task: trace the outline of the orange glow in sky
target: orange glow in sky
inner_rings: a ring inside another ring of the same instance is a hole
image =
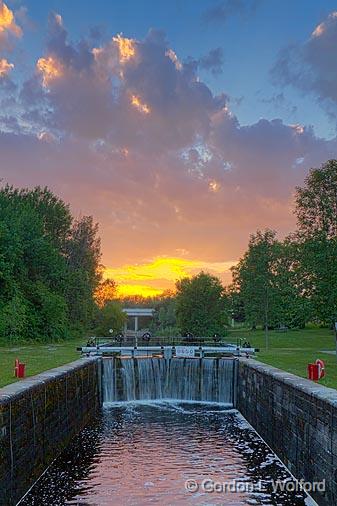
[[[161,295],[165,291],[161,289],[154,288],[150,286],[138,284],[135,285],[131,284],[122,284],[117,287],[117,295],[121,298],[131,296],[140,296],[145,298],[148,297],[153,297]]]
[[[150,261],[139,264],[127,265],[117,268],[107,267],[104,272],[104,279],[112,278],[118,283],[118,296],[141,295],[145,297],[160,295],[165,290],[174,288],[176,280],[194,275],[202,270],[206,271],[223,279],[229,276],[229,268],[236,263],[235,261],[223,262],[209,262],[172,257],[159,257]]]

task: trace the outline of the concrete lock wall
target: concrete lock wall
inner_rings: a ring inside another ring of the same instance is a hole
[[[59,367],[25,380],[10,385],[0,389],[0,506],[11,506],[16,504],[38,478],[46,468],[81,429],[92,420],[100,408],[100,394],[99,375],[100,361],[96,359],[82,359],[65,366]]]
[[[0,389],[0,506],[14,506],[39,477],[56,456],[65,448],[73,437],[97,415],[101,405],[101,358],[90,358],[77,361]],[[325,493],[318,491],[310,493],[320,506],[337,504],[337,390],[327,388],[251,359],[240,359],[237,368],[237,408],[285,464],[297,479],[312,483],[325,481],[326,489]]]
[[[303,479],[307,482],[320,482],[325,479],[326,492],[309,492],[319,505],[337,505],[337,391],[285,372],[270,366],[248,359],[240,359],[238,373],[238,385],[237,408],[284,463],[298,480]]]

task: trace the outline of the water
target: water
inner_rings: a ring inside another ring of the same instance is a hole
[[[103,359],[104,389],[103,396],[105,402],[112,402],[120,400],[143,400],[166,399],[203,401],[224,403],[233,406],[234,370],[235,361],[228,359],[207,358],[203,359],[176,358],[170,359],[152,358]]]
[[[303,493],[289,492],[273,492],[272,480],[293,480],[287,470],[254,431],[236,411],[225,409],[218,404],[175,403],[138,401],[114,403],[104,409],[101,417],[91,426],[84,430],[52,465],[22,502],[21,506],[50,506],[73,505],[100,506],[111,505],[122,506],[173,505],[263,505],[298,506],[307,504]],[[199,484],[205,479],[229,483],[235,480],[240,483],[238,492],[208,492],[201,489],[190,493],[185,487],[186,480],[195,480]],[[242,483],[251,486],[252,490],[242,491]]]

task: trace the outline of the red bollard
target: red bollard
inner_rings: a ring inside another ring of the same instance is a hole
[[[18,376],[16,377],[20,378],[24,378],[25,376],[25,363],[19,363],[18,370]]]
[[[319,379],[319,368],[317,364],[313,363],[309,363],[307,367],[308,371],[308,379],[315,381],[318,381]]]
[[[319,359],[317,359],[315,363],[309,363],[307,367],[308,375],[308,379],[315,381],[317,381],[320,379],[325,377],[325,364],[323,360]]]
[[[24,378],[25,376],[25,365],[24,363],[20,363],[19,359],[16,359],[15,362],[14,372],[14,376],[18,378]]]

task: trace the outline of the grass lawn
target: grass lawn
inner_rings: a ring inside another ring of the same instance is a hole
[[[304,329],[304,330],[281,332],[269,331],[269,348],[267,352],[265,345],[265,338],[264,331],[234,330],[230,332],[229,340],[236,342],[236,337],[242,337],[248,340],[253,347],[261,348],[257,356],[257,360],[292,373],[302,377],[307,377],[307,364],[314,361],[318,358],[324,360],[326,367],[326,377],[319,381],[319,383],[333,388],[337,388],[337,363],[336,356],[321,352],[321,350],[335,350],[335,340],[333,331],[326,329]]]
[[[319,358],[323,359],[326,365],[326,377],[319,382],[330,387],[337,388],[337,361],[335,356],[320,352],[323,350],[335,350],[335,341],[333,332],[326,329],[308,329],[281,333],[273,331],[269,331],[269,350],[265,350],[265,341],[264,332],[259,330],[253,331],[239,329],[231,331],[227,341],[235,343],[238,336],[247,339],[253,347],[261,348],[256,358],[261,361],[303,377],[307,376],[307,364]],[[0,387],[15,381],[13,375],[15,357],[26,363],[27,376],[31,376],[48,369],[76,360],[81,355],[76,351],[76,347],[86,343],[86,339],[71,339],[64,342],[39,345],[15,346],[8,347],[0,346]]]
[[[0,387],[16,381],[13,374],[15,358],[26,364],[26,375],[31,376],[52,368],[56,367],[75,360],[80,357],[80,353],[76,351],[76,347],[87,343],[85,339],[70,339],[60,343],[43,344],[41,345],[35,344],[11,346],[11,347],[0,346]]]

